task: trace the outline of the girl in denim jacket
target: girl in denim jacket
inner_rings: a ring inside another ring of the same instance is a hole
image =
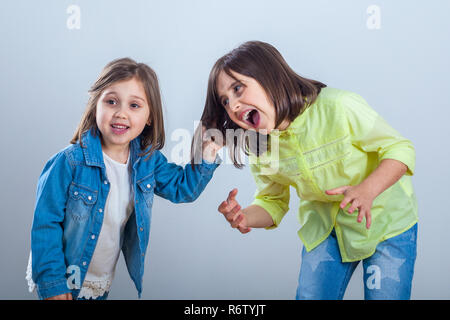
[[[193,166],[188,165],[184,168],[168,162],[159,150],[163,147],[165,138],[160,93],[156,73],[147,65],[125,58],[110,62],[90,90],[90,97],[87,107],[70,145],[59,152],[48,161],[38,181],[37,196],[31,233],[31,249],[27,277],[31,291],[36,287],[39,299],[106,299],[114,276],[115,268],[121,249],[130,275],[141,297],[145,254],[148,245],[153,195],[156,194],[175,203],[192,202],[198,197],[212,177],[214,171],[218,165],[215,160],[217,145],[204,141],[201,160]]]

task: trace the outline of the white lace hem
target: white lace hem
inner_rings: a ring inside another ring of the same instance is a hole
[[[93,281],[85,280],[78,296],[78,297],[82,297],[87,299],[92,298],[94,299],[104,295],[108,291],[110,290],[111,284],[111,280],[103,280]],[[25,279],[27,280],[28,287],[28,291],[31,293],[36,290],[36,285],[32,278],[32,257],[30,252],[28,263],[26,271],[26,275]]]
[[[36,290],[36,286],[32,278],[32,259],[31,252],[30,252],[27,269],[26,272],[26,278],[28,285],[28,291],[31,293]]]
[[[103,280],[93,281],[85,280],[78,296],[78,297],[88,299],[93,298],[91,299],[95,299],[103,295],[110,290],[111,284],[111,280]]]

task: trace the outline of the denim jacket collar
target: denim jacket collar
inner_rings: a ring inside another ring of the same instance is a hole
[[[93,128],[83,133],[81,138],[83,146],[84,146],[83,151],[86,160],[86,164],[90,166],[97,166],[103,168],[105,168],[102,151],[101,141],[100,137],[100,133],[98,129]],[[131,162],[134,166],[139,157],[138,155],[141,150],[140,145],[140,136],[139,136],[130,142],[130,158]]]

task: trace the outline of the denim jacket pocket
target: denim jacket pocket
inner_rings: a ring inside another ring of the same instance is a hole
[[[154,191],[155,185],[155,180],[153,174],[150,175],[138,181],[137,182],[138,186],[142,193],[142,195],[145,200],[146,204],[150,207],[152,206],[153,202]]]
[[[93,206],[96,203],[97,199],[98,192],[87,187],[76,184],[73,181],[69,188],[69,196],[67,201],[66,210],[66,214],[70,215],[73,219],[79,221],[86,220],[89,216]]]

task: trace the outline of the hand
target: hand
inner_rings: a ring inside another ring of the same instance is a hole
[[[221,138],[222,135],[218,129],[212,129],[206,130],[206,127],[202,125],[202,158],[210,162],[215,162],[217,152],[223,147],[223,138]]]
[[[239,204],[235,199],[238,191],[237,189],[233,189],[229,194],[227,200],[221,203],[218,209],[218,211],[222,213],[230,224],[232,228],[238,228],[239,231],[244,234],[249,232],[252,230],[248,226],[247,218],[244,213],[243,213]]]
[[[72,298],[72,294],[70,293],[66,293],[64,294],[63,294],[55,296],[45,299],[46,300],[73,300]]]
[[[358,212],[357,222],[361,223],[364,216],[366,220],[366,228],[369,229],[371,224],[371,209],[373,201],[375,198],[370,190],[361,184],[356,186],[344,186],[324,191],[329,195],[336,195],[343,194],[344,198],[340,204],[340,208],[343,209],[350,203],[352,203],[347,212],[351,214],[358,208]]]

